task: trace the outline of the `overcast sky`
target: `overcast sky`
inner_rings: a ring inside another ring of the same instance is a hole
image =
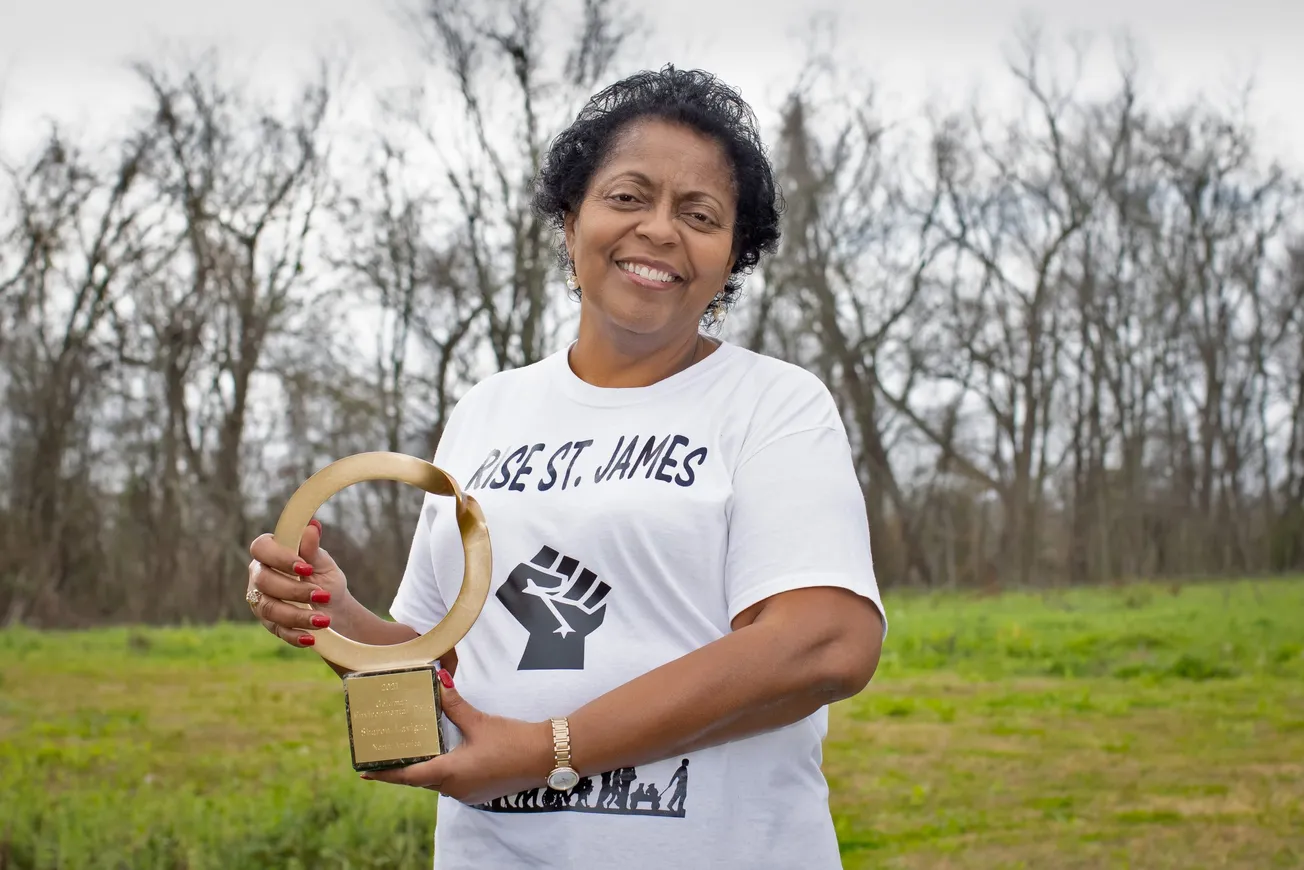
[[[911,3],[847,0],[816,5],[768,0],[657,0],[636,7],[652,31],[652,41],[636,46],[636,61],[645,66],[669,61],[708,68],[739,87],[762,113],[775,105],[802,58],[799,37],[807,30],[812,8],[836,15],[840,53],[878,81],[893,106],[909,108],[931,95],[962,100],[978,79],[999,79],[1002,43],[1007,43],[1021,14],[1032,14],[1056,35],[1078,27],[1107,36],[1113,28],[1128,27],[1147,51],[1153,93],[1173,97],[1199,90],[1222,95],[1253,72],[1257,81],[1256,120],[1261,124],[1265,147],[1294,165],[1304,165],[1304,120],[1299,92],[1304,83],[1304,4],[1298,0],[1242,0],[1238,4],[1165,0],[990,0],[915,0]],[[32,122],[47,115],[94,129],[113,123],[140,93],[122,65],[132,55],[147,55],[159,44],[227,46],[252,59],[248,70],[270,81],[286,80],[316,53],[336,44],[350,47],[356,74],[373,80],[391,76],[408,43],[387,11],[390,0],[228,0],[200,3],[183,0],[0,0],[0,146],[11,148],[40,129]]]

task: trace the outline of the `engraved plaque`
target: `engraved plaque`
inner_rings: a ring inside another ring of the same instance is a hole
[[[354,769],[371,770],[398,767],[435,757],[443,747],[439,699],[435,670],[431,666],[390,671],[347,675],[344,680],[345,704]]]

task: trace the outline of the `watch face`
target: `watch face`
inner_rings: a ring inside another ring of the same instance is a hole
[[[555,790],[568,790],[574,787],[578,782],[579,778],[575,771],[568,769],[560,769],[552,772],[548,778],[548,783],[549,787]]]

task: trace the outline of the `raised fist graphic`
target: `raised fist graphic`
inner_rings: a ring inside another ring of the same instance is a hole
[[[529,638],[517,670],[584,669],[584,639],[602,624],[606,609],[605,600],[611,588],[587,568],[581,569],[577,560],[569,556],[563,557],[555,550],[545,546],[530,561],[518,564],[495,594],[506,608],[529,632]]]

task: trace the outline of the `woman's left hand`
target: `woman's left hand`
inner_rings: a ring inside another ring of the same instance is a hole
[[[438,674],[442,685],[441,702],[444,713],[462,734],[462,743],[444,755],[401,768],[362,773],[361,778],[434,790],[467,804],[481,803],[506,795],[543,786],[552,766],[552,732],[547,722],[535,723],[484,713],[466,702],[456,690],[450,674],[442,669]]]

